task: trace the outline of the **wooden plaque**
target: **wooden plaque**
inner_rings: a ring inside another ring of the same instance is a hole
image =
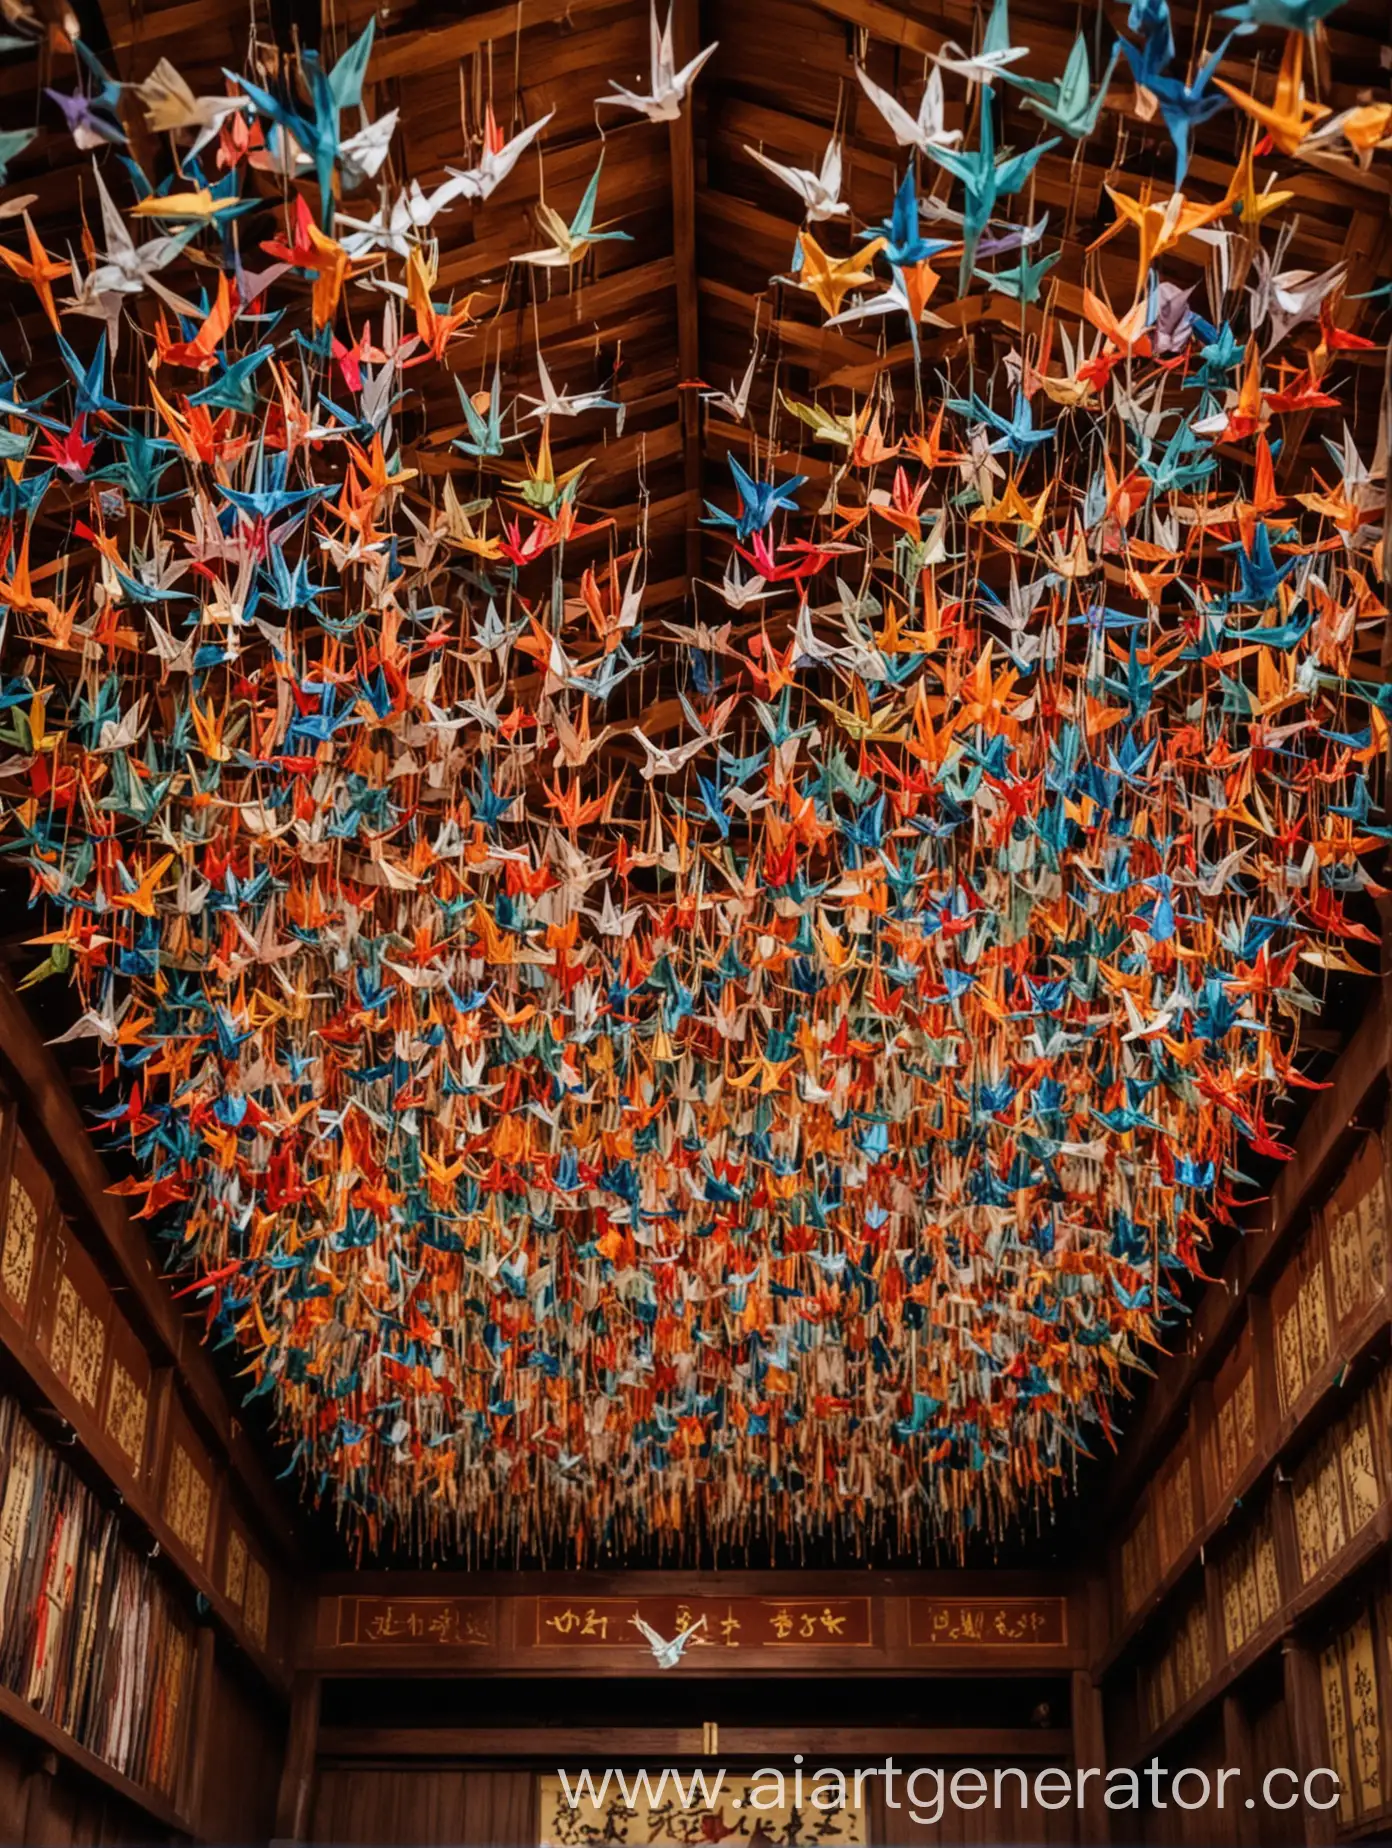
[[[114,1313],[113,1297],[93,1260],[63,1220],[55,1216],[47,1243],[34,1332],[39,1346],[52,1369],[83,1411],[95,1418],[105,1398],[106,1377],[110,1363],[110,1331]]]
[[[213,1556],[213,1520],[216,1479],[214,1468],[177,1398],[171,1404],[165,1461],[162,1473],[161,1512],[173,1534],[201,1566],[207,1569]]]
[[[110,1357],[101,1417],[105,1435],[135,1481],[143,1479],[147,1471],[150,1424],[150,1407],[153,1372],[147,1350],[119,1314],[113,1316],[110,1329]]]
[[[492,1649],[497,1641],[494,1601],[490,1598],[446,1595],[440,1597],[348,1595],[338,1597],[335,1646],[375,1650],[414,1648],[429,1650],[464,1648]]]
[[[53,1191],[49,1178],[24,1136],[15,1131],[10,1171],[3,1190],[3,1227],[0,1231],[0,1304],[22,1328],[29,1329],[37,1306],[44,1253],[54,1212]]]
[[[1025,1647],[1060,1648],[1068,1643],[1067,1599],[1042,1596],[1033,1598],[911,1599],[909,1635],[911,1648],[962,1648]]]

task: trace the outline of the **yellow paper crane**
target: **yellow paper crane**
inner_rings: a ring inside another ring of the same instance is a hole
[[[875,238],[847,258],[831,258],[808,231],[801,231],[798,237],[803,260],[798,279],[800,286],[811,291],[829,316],[834,316],[840,312],[847,294],[874,281],[874,275],[869,265],[886,243],[883,237]]]

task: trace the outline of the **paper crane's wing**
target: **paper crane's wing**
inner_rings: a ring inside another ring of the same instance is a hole
[[[899,146],[919,145],[920,140],[920,126],[895,98],[872,81],[861,66],[856,64],[856,74],[865,94],[890,129]]]
[[[374,13],[360,36],[338,61],[328,76],[328,86],[334,102],[340,110],[361,107],[363,84],[375,34],[376,18]]]
[[[597,201],[598,189],[603,163],[602,153],[569,227],[569,236],[576,241],[587,238],[592,230]]]
[[[658,23],[657,0],[650,0],[650,62],[652,93],[654,100],[673,88],[674,60],[672,9],[670,2],[665,26],[660,29]]]

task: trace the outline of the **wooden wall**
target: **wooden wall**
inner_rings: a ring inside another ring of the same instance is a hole
[[[1375,1003],[1304,1125],[1265,1212],[1200,1299],[1183,1350],[1165,1359],[1109,1487],[1106,1556],[1096,1591],[1107,1615],[1092,1677],[1104,1698],[1109,1763],[1239,1767],[1253,1792],[1273,1767],[1337,1769],[1344,1793],[1337,1809],[1242,1807],[1224,1817],[1167,1807],[1114,1836],[1162,1845],[1231,1841],[1239,1848],[1285,1848],[1288,1843],[1383,1838],[1392,1822],[1392,1268],[1392,1178],[1387,1075],[1392,1039],[1386,1007]]]
[[[201,1715],[203,1735],[198,1746],[199,1806],[199,1834],[204,1841],[254,1848],[275,1835],[275,1811],[286,1741],[286,1714],[278,1704],[267,1700],[263,1685],[239,1663],[232,1660],[219,1662],[206,1715]]]
[[[180,1770],[181,1809],[195,1820],[197,1840],[253,1847],[271,1840],[284,1742],[284,1715],[278,1704],[266,1700],[264,1687],[231,1650],[220,1649],[206,1630],[208,1659],[193,1729]],[[89,1771],[73,1754],[53,1749],[12,1720],[0,1714],[0,1843],[19,1848],[142,1848],[186,1842],[188,1835],[176,1813],[163,1822],[151,1814],[148,1793],[122,1794],[117,1780],[96,1763]]]
[[[1013,1844],[1032,1844],[1039,1848],[1078,1843],[1080,1836],[1078,1811],[1071,1807],[1055,1811],[1022,1807],[1017,1797],[1018,1785],[1012,1778],[1002,1779],[1003,1806],[998,1810],[988,1805],[978,1810],[957,1809],[945,1802],[941,1819],[936,1822],[915,1822],[901,1782],[898,1792],[901,1808],[889,1810],[883,1790],[877,1786],[869,1811],[869,1840],[873,1848],[884,1848],[888,1844],[906,1844],[913,1848],[958,1848],[1013,1848]],[[999,1761],[984,1758],[968,1761],[992,1782]],[[946,1780],[958,1768],[956,1764],[941,1765]],[[1042,1766],[1032,1764],[1025,1767],[1031,1774]],[[918,1813],[930,1813],[931,1805]]]
[[[18,1848],[103,1848],[172,1843],[178,1838],[151,1821],[139,1808],[75,1771],[55,1754],[43,1750],[22,1733],[0,1721],[0,1841]]]
[[[310,1841],[327,1844],[459,1844],[461,1848],[533,1848],[537,1840],[536,1770],[327,1765],[319,1771],[311,1811]],[[890,1811],[878,1786],[869,1807],[869,1840],[879,1848],[886,1844],[971,1844],[986,1848],[1009,1844],[1074,1844],[1080,1840],[1078,1811],[1072,1807],[1056,1811],[1020,1807],[1009,1779],[1002,1786],[1009,1799],[1000,1810],[956,1811],[948,1804],[939,1823],[913,1821],[899,1781],[900,1809]],[[998,1760],[970,1760],[990,1778]],[[942,1767],[948,1776],[956,1765]]]
[[[318,1775],[312,1806],[309,1840],[316,1843],[371,1844],[459,1844],[461,1848],[492,1844],[496,1848],[534,1848],[537,1838],[535,1774],[531,1769],[497,1769],[327,1766]]]

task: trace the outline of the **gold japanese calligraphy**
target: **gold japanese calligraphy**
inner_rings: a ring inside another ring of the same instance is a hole
[[[1158,1472],[1154,1493],[1157,1512],[1159,1547],[1159,1574],[1162,1579],[1182,1555],[1190,1543],[1196,1528],[1191,1461],[1187,1436]]]
[[[1257,1423],[1254,1337],[1249,1323],[1245,1324],[1232,1350],[1215,1377],[1213,1395],[1212,1465],[1216,1494],[1220,1501],[1229,1494],[1255,1455],[1257,1446]]]
[[[96,1406],[106,1345],[106,1330],[101,1314],[86,1304],[80,1303],[68,1376],[69,1386],[79,1403],[92,1409]]]
[[[201,1563],[205,1555],[211,1506],[211,1484],[182,1443],[175,1439],[171,1450],[169,1470],[164,1499],[164,1515],[172,1531]]]
[[[111,1307],[110,1292],[89,1255],[60,1222],[48,1244],[43,1266],[44,1282],[35,1330],[52,1369],[82,1407],[95,1411],[98,1404],[107,1350],[107,1322]]]
[[[823,1778],[812,1768],[790,1768],[778,1778],[770,1773],[727,1775],[719,1791],[708,1789],[713,1802],[703,1805],[696,1780],[681,1779],[685,1792],[693,1795],[692,1807],[682,1807],[682,1793],[668,1794],[660,1772],[626,1774],[621,1787],[601,1770],[592,1773],[592,1782],[580,1784],[581,1773],[543,1774],[538,1779],[539,1848],[652,1848],[658,1844],[696,1848],[715,1842],[738,1848],[743,1844],[808,1844],[810,1848],[857,1848],[866,1842],[866,1805],[848,1802],[847,1779],[834,1772]]]
[[[1272,1515],[1270,1504],[1225,1548],[1218,1561],[1218,1578],[1225,1656],[1232,1658],[1278,1614],[1282,1602]]]
[[[373,1648],[474,1649],[491,1647],[495,1639],[494,1608],[492,1599],[451,1596],[425,1597],[387,1597],[367,1595],[345,1595],[338,1599],[336,1643],[340,1646]]]
[[[65,1274],[59,1281],[49,1348],[50,1363],[61,1378],[66,1379],[70,1371],[79,1312],[79,1301],[76,1290],[69,1278]]]
[[[249,1553],[247,1557],[243,1616],[248,1634],[258,1647],[264,1650],[268,1642],[271,1584],[269,1573],[256,1556]]]
[[[1288,1411],[1301,1396],[1306,1377],[1302,1346],[1298,1296],[1284,1312],[1278,1312],[1276,1318],[1276,1351],[1278,1387],[1282,1412]]]
[[[1382,1809],[1384,1779],[1381,1711],[1376,1652],[1371,1613],[1365,1609],[1320,1655],[1320,1679],[1329,1762],[1340,1778],[1339,1820],[1346,1823]]]
[[[1362,1213],[1355,1209],[1331,1212],[1328,1221],[1328,1240],[1331,1283],[1335,1320],[1341,1324],[1350,1320],[1363,1303],[1366,1293],[1363,1226]]]
[[[1060,1647],[1067,1644],[1067,1602],[1061,1597],[941,1599],[917,1598],[910,1601],[909,1641],[912,1648],[971,1647]]]
[[[1344,1822],[1351,1821],[1355,1814],[1355,1798],[1351,1774],[1348,1714],[1344,1683],[1342,1653],[1339,1643],[1335,1642],[1322,1652],[1320,1660],[1320,1678],[1328,1760],[1339,1779],[1339,1819]]]
[[[1329,1269],[1331,1305],[1336,1326],[1342,1334],[1369,1311],[1385,1290],[1387,1197],[1380,1138],[1368,1136],[1363,1143],[1325,1210],[1324,1227]]]
[[[11,1178],[3,1248],[0,1248],[0,1282],[5,1293],[21,1310],[27,1305],[36,1265],[39,1217],[35,1201],[16,1175]]]
[[[1361,1405],[1344,1423],[1340,1430],[1338,1450],[1350,1535],[1357,1534],[1376,1514],[1382,1500],[1374,1457],[1372,1433],[1367,1408]]]
[[[1149,1731],[1158,1730],[1179,1710],[1197,1697],[1210,1681],[1212,1670],[1209,1640],[1208,1607],[1202,1594],[1181,1612],[1178,1622],[1167,1631],[1165,1646],[1140,1672],[1141,1707]]]
[[[1345,1417],[1315,1444],[1294,1472],[1293,1497],[1298,1554],[1302,1583],[1306,1583],[1374,1519],[1384,1500],[1374,1431],[1385,1422],[1388,1381],[1381,1377],[1359,1397]]]
[[[245,1541],[239,1529],[234,1525],[228,1528],[223,1588],[228,1600],[240,1609],[243,1604],[246,1592],[248,1553]]]
[[[108,1393],[105,1426],[107,1433],[137,1473],[143,1461],[148,1410],[148,1396],[118,1358],[112,1364]]]
[[[1131,1532],[1123,1542],[1121,1550],[1121,1570],[1123,1601],[1126,1616],[1133,1615],[1142,1606],[1158,1579],[1155,1551],[1155,1520],[1148,1502]]]
[[[1359,1811],[1364,1814],[1382,1807],[1382,1757],[1380,1705],[1371,1617],[1364,1611],[1343,1638],[1343,1652],[1350,1727],[1350,1753]]]
[[[1141,1706],[1150,1732],[1154,1732],[1196,1696],[1208,1683],[1214,1668],[1209,1657],[1209,1608],[1201,1595],[1179,1614],[1179,1621],[1167,1631],[1165,1647],[1141,1670]]]
[[[1299,1299],[1300,1326],[1306,1380],[1307,1384],[1325,1366],[1331,1351],[1331,1336],[1324,1262],[1313,1252],[1307,1252],[1308,1270],[1301,1283]]]
[[[1341,1480],[1337,1457],[1328,1453],[1329,1446],[1322,1446],[1317,1478],[1317,1499],[1323,1531],[1325,1556],[1331,1559],[1339,1553],[1347,1542],[1348,1531],[1343,1502]]]
[[[727,1597],[678,1599],[670,1596],[649,1598],[537,1599],[530,1645],[542,1649],[652,1649],[649,1631],[663,1640],[689,1633],[686,1650],[765,1648],[778,1650],[868,1648],[874,1640],[871,1600],[862,1597],[792,1598]]]
[[[1294,1487],[1293,1502],[1299,1569],[1302,1584],[1309,1582],[1325,1563],[1324,1535],[1318,1499],[1317,1476],[1310,1474],[1304,1479],[1298,1476]]]

